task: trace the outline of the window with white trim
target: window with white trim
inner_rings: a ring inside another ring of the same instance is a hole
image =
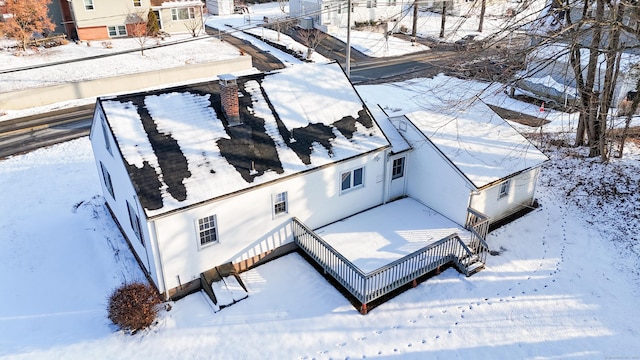
[[[340,188],[342,192],[346,191],[363,186],[364,174],[364,167],[360,167],[347,172],[341,173],[340,179],[341,183]]]
[[[273,213],[274,217],[280,216],[287,213],[288,211],[288,197],[287,192],[282,192],[273,195]]]
[[[127,201],[126,200],[129,217],[131,227],[135,234],[138,239],[142,244],[144,247],[144,241],[143,241],[141,228],[140,219],[136,211],[131,204]]]
[[[108,32],[110,37],[114,37],[127,36],[126,26],[122,25],[118,25],[116,26],[108,26]]]
[[[84,0],[84,4],[85,10],[93,10],[95,9],[94,5],[94,1],[92,0]]]
[[[113,187],[111,177],[109,173],[106,168],[102,162],[100,162],[101,171],[102,173],[103,179],[105,186],[112,197],[115,201],[115,196]]]
[[[509,195],[510,186],[511,180],[508,180],[500,184],[499,193],[499,199],[505,197]]]
[[[369,8],[373,8],[377,7],[377,3],[376,0],[367,0],[366,7]]]
[[[199,243],[200,247],[219,242],[218,238],[217,227],[216,215],[212,215],[198,220],[198,227]]]
[[[195,19],[195,8],[193,7],[190,7],[186,8],[172,8],[171,10],[172,20],[176,21],[178,20],[182,20]]]
[[[113,155],[110,141],[106,124],[102,115],[102,113],[100,116],[103,134],[104,139],[105,143],[105,146],[108,152],[112,155]]]
[[[142,0],[133,0],[133,6],[136,7],[140,7],[142,6],[141,1]]]
[[[404,169],[405,157],[401,157],[393,160],[392,169],[392,179],[395,179],[403,177],[404,173]]]

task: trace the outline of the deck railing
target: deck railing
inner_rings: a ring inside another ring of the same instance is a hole
[[[485,262],[489,249],[486,239],[489,227],[489,217],[474,209],[469,207],[467,217],[465,228],[471,232],[471,240],[469,246],[472,252],[478,255],[480,261]]]
[[[468,268],[475,253],[454,233],[385,266],[368,273],[363,272],[315,233],[294,217],[292,223],[294,242],[319,265],[323,268],[324,272],[332,276],[337,281],[363,305],[368,303],[430,272],[447,263],[452,262],[463,272],[469,276]]]

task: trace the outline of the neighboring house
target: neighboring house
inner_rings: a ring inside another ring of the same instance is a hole
[[[234,0],[207,0],[206,3],[207,10],[210,14],[217,15],[230,15],[235,13]]]
[[[413,149],[406,157],[411,166],[406,186],[408,194],[459,224],[465,224],[468,207],[487,215],[495,223],[534,204],[534,194],[540,167],[548,158],[486,105],[478,103],[459,113],[438,113],[421,111],[389,119]]]
[[[474,206],[500,219],[532,203],[539,166],[547,158],[496,114],[483,114],[480,121],[437,114],[415,113],[392,119],[374,119],[338,63],[300,65],[268,73],[238,77],[222,74],[217,81],[98,99],[90,137],[107,205],[144,269],[162,293],[170,298],[188,282],[187,287],[199,282],[200,274],[225,263],[231,263],[241,268],[253,265],[270,252],[293,246],[302,223],[307,229],[316,229],[396,199],[409,196],[439,212],[462,227],[469,224],[469,207]],[[460,251],[470,251],[460,244]]]
[[[188,32],[195,28],[201,31],[203,29],[202,16],[204,9],[204,3],[199,0],[173,0],[167,1],[157,0],[56,0],[59,2],[68,37],[76,37],[80,40],[99,40],[120,37],[131,36],[133,25],[141,19],[146,19],[148,13],[151,9],[157,14],[159,28],[167,33]]]

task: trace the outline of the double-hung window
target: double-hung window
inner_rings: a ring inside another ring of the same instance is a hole
[[[199,245],[201,247],[219,242],[218,237],[217,226],[217,222],[216,215],[212,215],[204,218],[199,219],[197,224],[198,228]]]
[[[136,7],[140,7],[142,6],[141,1],[143,0],[133,0],[133,6]]]
[[[122,25],[117,25],[119,26],[108,26],[108,32],[110,37],[127,36],[126,26]]]
[[[94,5],[94,1],[92,0],[84,0],[84,4],[85,10],[93,10],[95,9]]]
[[[100,165],[103,178],[105,186],[112,197],[115,201],[115,195],[112,182],[111,177],[108,171],[102,162],[100,162]]]
[[[173,8],[171,9],[172,19],[173,21],[182,20],[195,19],[195,9],[194,7],[190,7],[188,8]]]
[[[144,242],[142,236],[141,226],[139,216],[138,216],[136,211],[131,204],[128,201],[126,202],[129,216],[130,223],[131,227],[135,234],[138,239],[142,244],[144,247]]]
[[[396,179],[402,177],[404,173],[404,167],[405,157],[401,157],[393,160],[392,169],[392,179]]]
[[[511,182],[512,181],[508,180],[500,184],[499,193],[499,199],[505,197],[509,195],[510,186]]]
[[[273,195],[273,214],[274,218],[278,216],[280,216],[287,213],[288,211],[288,205],[287,192],[283,192]]]
[[[109,133],[107,129],[107,127],[104,121],[104,119],[102,115],[100,115],[102,130],[105,143],[105,146],[108,152],[112,155],[113,155],[111,144],[109,137]]]
[[[356,188],[363,186],[364,176],[364,167],[360,167],[346,172],[341,173],[340,179],[341,183],[341,191],[344,192]]]

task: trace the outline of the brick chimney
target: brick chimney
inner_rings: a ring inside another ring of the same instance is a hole
[[[229,126],[240,125],[238,92],[237,78],[233,75],[229,74],[218,75],[221,92],[220,94],[221,98],[221,103],[222,109],[228,122]]]

